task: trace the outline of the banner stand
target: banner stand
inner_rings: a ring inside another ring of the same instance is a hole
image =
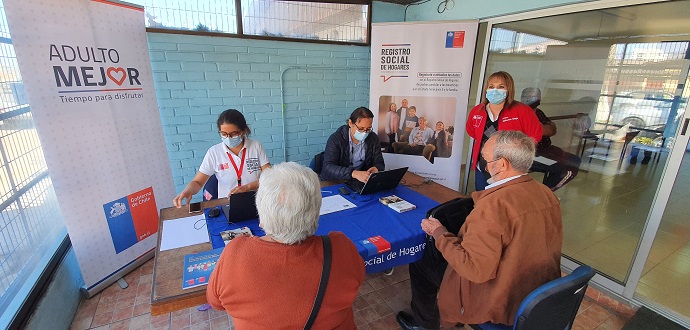
[[[370,109],[374,114],[374,127],[380,141],[387,169],[403,167],[409,167],[410,171],[454,190],[459,190],[463,159],[462,151],[469,95],[478,28],[478,20],[459,21],[386,23],[372,23],[370,94]]]
[[[85,285],[81,292],[85,297],[93,296],[154,256],[159,234],[159,210],[171,206],[175,191],[156,95],[144,21],[145,14],[142,6],[111,0],[62,0],[58,7],[44,0],[4,0],[4,5],[12,41],[30,105],[33,119],[63,218]]]
[[[99,282],[88,288],[84,285],[80,290],[81,296],[86,299],[90,299],[91,298],[112,284],[112,283],[119,282],[121,279],[124,280],[124,276],[142,265],[151,259],[155,257],[155,249],[148,252],[110,275]],[[119,286],[124,289],[122,285]]]

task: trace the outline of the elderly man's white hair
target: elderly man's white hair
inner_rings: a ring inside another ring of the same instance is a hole
[[[293,162],[288,162],[275,165],[262,172],[259,181],[259,188],[255,198],[261,226],[267,235],[279,242],[286,244],[296,244],[313,235],[317,228],[322,200],[319,180],[315,172],[308,168]]]
[[[493,134],[490,138],[496,138],[496,142],[493,153],[494,159],[505,158],[515,170],[523,173],[527,173],[533,162],[535,154],[535,141],[524,133],[520,131],[510,130],[506,131],[499,131]]]

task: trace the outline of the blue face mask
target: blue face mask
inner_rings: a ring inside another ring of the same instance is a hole
[[[365,140],[369,133],[370,132],[361,132],[357,130],[356,130],[354,134],[353,134],[355,139],[356,139],[359,141],[363,141]]]
[[[488,89],[486,92],[486,97],[489,102],[493,104],[499,104],[505,100],[507,96],[507,91],[504,89]]]
[[[243,140],[243,136],[241,135],[236,136],[238,137],[230,138],[232,137],[225,138],[221,138],[223,142],[227,147],[231,148],[235,148],[239,146],[242,142]]]

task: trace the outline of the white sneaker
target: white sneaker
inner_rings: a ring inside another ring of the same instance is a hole
[[[383,273],[388,276],[392,275],[394,271],[394,268],[389,268],[391,269],[384,270]]]

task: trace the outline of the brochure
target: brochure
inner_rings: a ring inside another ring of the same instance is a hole
[[[224,248],[215,249],[187,255],[184,258],[184,265],[182,289],[187,289],[208,284],[209,278],[215,266],[220,255]]]
[[[225,244],[226,245],[232,240],[237,237],[242,236],[247,236],[252,237],[253,235],[249,227],[242,227],[240,228],[232,229],[230,230],[222,231],[219,233]]]
[[[382,204],[386,205],[392,209],[399,213],[415,209],[416,207],[414,204],[410,203],[395,195],[392,195],[383,197],[379,198],[379,200]]]

